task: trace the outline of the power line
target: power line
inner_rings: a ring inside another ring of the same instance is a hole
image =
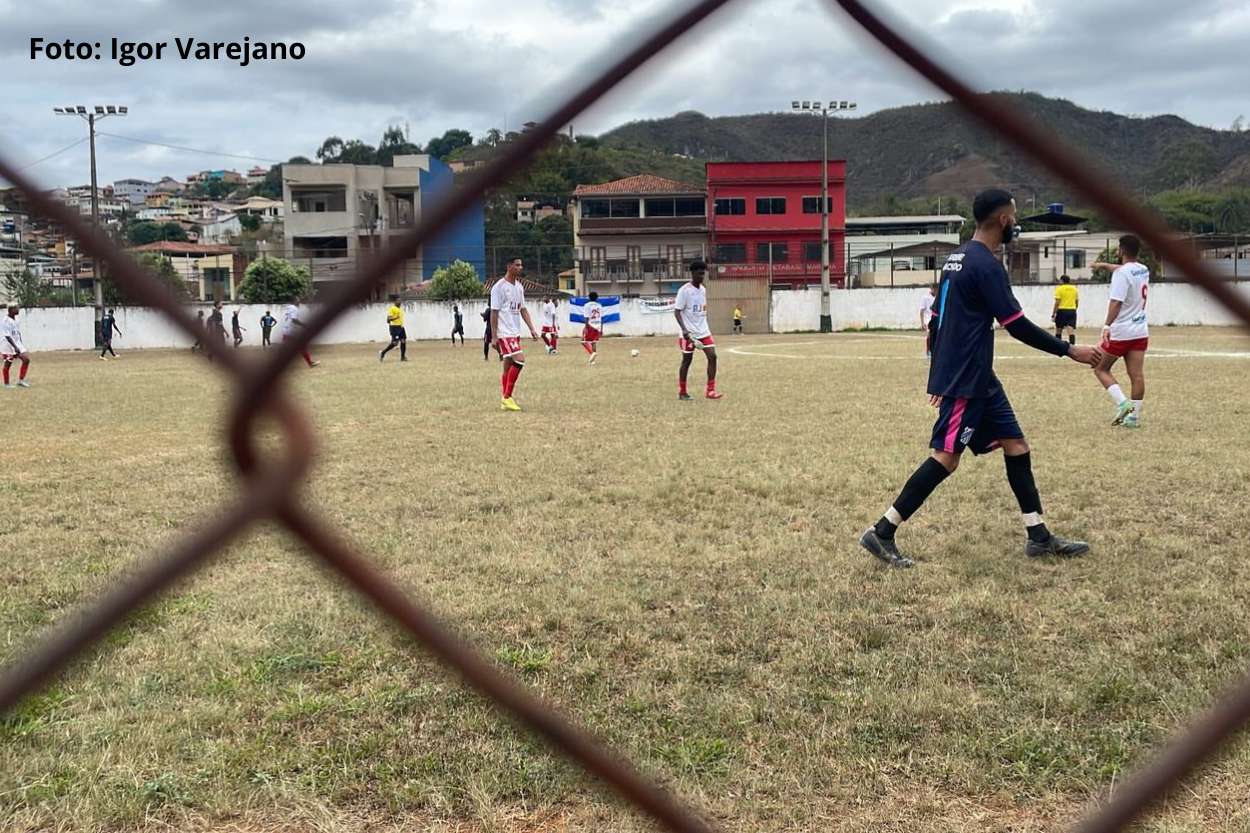
[[[38,160],[18,169],[19,172],[23,172],[55,157],[87,141],[89,137],[84,137]]]
[[[259,157],[193,148],[115,134],[99,131],[97,135],[135,143],[219,157],[225,157],[278,164],[282,164],[283,160]]]

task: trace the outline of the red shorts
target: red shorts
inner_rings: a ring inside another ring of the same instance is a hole
[[[541,330],[542,334],[558,334],[558,328],[551,326],[543,326]]]
[[[583,332],[582,337],[582,341],[586,343],[593,343],[599,341],[601,337],[601,332],[589,326],[585,326]]]
[[[1105,353],[1117,357],[1123,357],[1129,352],[1145,352],[1148,348],[1148,338],[1144,338],[1122,341],[1116,341],[1108,339],[1103,340],[1100,349]]]
[[[504,337],[497,340],[497,346],[502,356],[507,358],[522,352],[522,345],[520,337]]]
[[[692,353],[696,350],[695,344],[679,336],[678,341],[679,350],[686,355]],[[705,348],[715,348],[715,342],[713,337],[710,335],[695,340]]]

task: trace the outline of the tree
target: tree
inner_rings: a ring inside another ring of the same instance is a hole
[[[467,131],[460,129],[448,129],[441,137],[433,138],[427,143],[426,152],[438,159],[445,160],[456,149],[473,145],[472,135]]]
[[[127,235],[131,245],[139,246],[158,241],[186,241],[188,237],[182,226],[175,222],[157,223],[146,220],[130,225]]]
[[[485,143],[492,147],[498,146],[503,140],[503,132],[497,128],[491,128],[486,133],[484,139]]]
[[[251,263],[246,270],[244,278],[238,287],[238,296],[247,303],[286,303],[306,297],[311,292],[311,281],[307,267],[293,265],[288,261],[278,258],[265,258]]]
[[[375,148],[359,140],[352,139],[343,144],[342,154],[334,161],[345,164],[366,165],[378,164],[378,156]]]
[[[344,146],[343,140],[337,136],[331,136],[324,140],[320,148],[316,151],[315,155],[318,160],[323,163],[330,163],[337,162],[342,154]]]
[[[261,224],[261,219],[255,215],[246,213],[238,214],[242,229],[249,231],[257,231]]]
[[[223,199],[229,196],[240,187],[238,184],[225,181],[224,179],[215,179],[197,183],[188,189],[189,194],[215,200]]]
[[[435,270],[427,295],[431,300],[463,300],[482,297],[485,293],[484,287],[472,264],[458,259],[451,264]]]
[[[25,308],[37,306],[47,300],[51,287],[49,283],[27,268],[20,271],[12,272],[4,278],[4,289],[8,298],[15,301]]]
[[[403,131],[398,126],[392,126],[385,130],[377,150],[378,162],[384,166],[393,166],[394,157],[400,155],[409,155],[423,153],[419,145],[409,142]]]

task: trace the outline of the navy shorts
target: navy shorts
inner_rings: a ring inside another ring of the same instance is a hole
[[[997,450],[1002,439],[1024,439],[1023,434],[1010,403],[1003,389],[999,387],[987,397],[977,398],[944,397],[940,404],[938,418],[934,426],[930,447],[935,450],[959,454],[970,448],[977,456]]]
[[[1062,328],[1067,327],[1076,328],[1077,324],[1077,310],[1058,310],[1055,315],[1054,323],[1057,328]]]
[[[406,342],[406,332],[404,326],[392,326],[389,327],[390,335],[392,341],[405,340]]]

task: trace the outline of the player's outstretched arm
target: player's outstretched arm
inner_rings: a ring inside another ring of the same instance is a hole
[[[1080,363],[1095,366],[1101,362],[1102,356],[1101,351],[1090,345],[1072,345],[1040,328],[1021,313],[1005,323],[1004,328],[1015,339],[1035,349],[1058,356],[1066,356]]]

